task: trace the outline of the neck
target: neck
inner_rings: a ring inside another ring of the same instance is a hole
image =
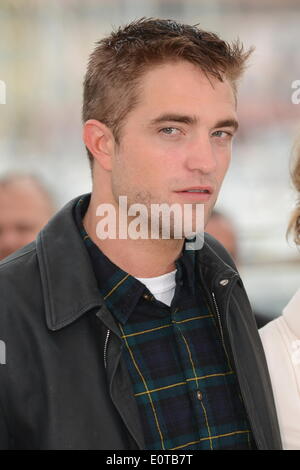
[[[135,240],[130,238],[122,239],[118,238],[118,232],[116,238],[107,238],[103,240],[98,237],[96,231],[97,224],[99,220],[96,215],[96,210],[100,202],[92,195],[90,204],[84,217],[83,222],[85,229],[92,240],[105,255],[116,265],[126,272],[134,276],[143,278],[160,276],[172,271],[176,268],[175,261],[179,257],[183,247],[184,239],[139,239]]]

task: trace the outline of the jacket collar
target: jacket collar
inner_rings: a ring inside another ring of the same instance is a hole
[[[89,256],[74,220],[73,211],[79,197],[71,201],[56,214],[42,230],[37,237],[37,253],[41,277],[42,287],[45,305],[47,327],[52,330],[57,330],[71,323],[88,311],[95,308],[99,309],[103,305],[104,301],[100,294]]]
[[[204,244],[202,249],[197,252],[196,262],[200,273],[200,275],[209,290],[213,292],[216,287],[223,287],[229,284],[232,279],[237,277],[240,279],[234,263],[232,259],[224,247],[213,237],[209,234],[205,232]]]
[[[106,310],[104,300],[100,293],[89,255],[74,219],[74,209],[78,201],[83,196],[79,196],[71,201],[58,212],[41,231],[37,238],[36,245],[44,299],[47,325],[50,330],[58,330],[70,324],[92,309],[101,310]],[[197,258],[200,267],[203,271],[205,280],[209,288],[220,279],[233,277],[237,273],[230,265],[230,259],[227,253],[212,237],[205,234],[205,242],[202,249],[198,251]],[[216,252],[216,247],[221,247],[228,259],[229,265],[221,259]]]

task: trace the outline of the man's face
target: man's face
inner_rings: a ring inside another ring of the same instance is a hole
[[[46,223],[51,215],[51,211],[40,192],[34,188],[20,186],[12,184],[5,187],[0,187],[0,260],[4,258],[35,239],[37,234]]]
[[[169,63],[155,67],[144,75],[141,85],[139,102],[132,112],[126,117],[119,144],[114,155],[112,173],[112,190],[115,201],[120,196],[127,196],[128,204],[143,203],[149,208],[151,203],[186,204],[204,204],[205,221],[207,221],[214,205],[231,158],[232,137],[235,132],[237,123],[234,94],[231,86],[227,81],[221,82],[211,77],[207,78],[199,68],[186,61],[181,61],[173,64]],[[198,192],[187,192],[193,190]]]

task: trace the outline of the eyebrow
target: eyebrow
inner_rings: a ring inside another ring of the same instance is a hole
[[[218,121],[214,127],[216,128],[223,127],[232,127],[235,131],[238,129],[239,125],[237,120],[235,119],[226,119],[224,120]]]
[[[197,124],[199,120],[196,116],[182,115],[181,114],[167,113],[168,114],[163,114],[154,119],[150,121],[150,125],[153,126],[165,122],[178,122],[187,124],[192,125]],[[227,127],[231,127],[235,130],[237,130],[239,125],[237,119],[228,118],[230,119],[223,119],[219,121],[213,126],[214,128]]]
[[[169,121],[176,122],[180,122],[188,124],[195,124],[199,121],[198,120],[196,116],[191,116],[171,113],[167,113],[161,115],[154,119],[150,121],[150,125],[155,125],[164,122]]]

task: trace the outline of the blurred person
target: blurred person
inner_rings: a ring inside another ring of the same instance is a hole
[[[100,41],[91,55],[85,77],[83,103],[84,140],[92,169],[93,193],[77,197],[63,208],[40,233],[36,240],[0,267],[0,331],[7,348],[7,363],[0,368],[0,448],[119,449],[276,449],[281,447],[277,418],[263,350],[247,296],[233,262],[221,245],[207,234],[202,249],[189,249],[185,237],[177,238],[173,229],[167,238],[104,236],[98,231],[103,207],[114,208],[118,222],[122,216],[120,196],[126,196],[130,209],[137,203],[147,209],[158,203],[192,205],[191,222],[195,222],[197,204],[204,208],[205,222],[209,218],[230,161],[232,140],[237,128],[236,100],[237,84],[250,53],[237,42],[230,45],[214,34],[175,21],[143,18],[119,29]]]
[[[209,233],[221,243],[228,252],[233,259],[234,263],[238,266],[239,262],[238,257],[238,241],[237,230],[232,220],[224,213],[220,211],[214,209],[205,227],[205,232]],[[260,328],[267,324],[273,318],[268,315],[260,311],[255,310],[253,312],[258,328]]]
[[[221,243],[226,249],[237,265],[238,263],[238,247],[237,232],[232,220],[228,216],[223,213],[219,211],[214,209],[205,227],[205,232],[209,233]]]
[[[32,241],[54,213],[54,207],[52,199],[50,195],[46,189],[36,177],[32,175],[13,173],[0,178],[0,260],[6,257]]]
[[[270,373],[278,416],[282,440],[283,448],[289,450],[300,450],[300,287],[284,309],[282,315],[271,322],[259,330],[264,348]],[[288,230],[288,234],[294,233],[294,240],[297,246],[300,247],[300,140],[296,146],[295,159],[293,162],[292,177],[292,181],[297,193],[297,205],[290,222]]]

